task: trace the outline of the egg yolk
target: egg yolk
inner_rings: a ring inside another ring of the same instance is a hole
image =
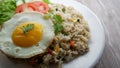
[[[15,30],[13,31],[12,35],[12,39],[13,43],[17,46],[24,47],[29,47],[34,45],[38,45],[36,44],[42,39],[43,31],[43,25],[35,22],[25,22],[27,23],[23,23],[17,26]],[[32,29],[25,33],[23,29],[23,27],[27,27],[28,24],[30,24],[34,25]]]

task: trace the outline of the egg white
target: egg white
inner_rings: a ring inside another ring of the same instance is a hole
[[[4,24],[2,29],[0,33],[0,47],[1,51],[5,53],[7,55],[11,56],[15,58],[29,58],[34,56],[40,54],[44,53],[50,44],[50,43],[54,36],[54,30],[53,25],[51,20],[46,20],[44,19],[42,14],[35,12],[22,12],[24,13],[17,14],[11,19]],[[22,23],[27,22],[32,22],[30,21],[37,22],[43,25],[44,29],[43,30],[43,34],[42,39],[43,40],[39,41],[38,45],[36,45],[26,48],[24,48],[17,46],[13,43],[11,38],[12,34],[12,33],[17,26]]]

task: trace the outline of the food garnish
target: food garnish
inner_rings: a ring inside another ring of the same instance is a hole
[[[30,31],[30,30],[34,29],[34,24],[27,24],[27,26],[23,26],[22,31],[23,29],[24,34]]]
[[[63,27],[61,23],[55,23],[54,25],[55,33],[56,35],[62,31],[63,29]]]
[[[55,33],[56,34],[60,33],[63,29],[63,25],[62,24],[63,20],[61,16],[57,14],[53,16],[53,19],[55,23],[54,25]]]
[[[12,17],[14,17],[12,16],[16,13],[20,13],[24,11],[30,10],[39,12],[43,13],[47,13],[49,10],[49,8],[47,4],[51,3],[50,2],[49,0],[42,0],[45,2],[39,1],[27,3],[25,3],[25,0],[22,0],[24,4],[22,4],[18,6],[16,5],[17,1],[18,0],[2,0],[4,1],[0,1],[0,17],[1,15],[0,20],[0,25],[1,25],[6,21],[10,19]]]
[[[17,0],[4,0],[0,1],[0,25],[1,25],[6,21],[10,19],[12,16],[13,18],[15,7],[16,9],[16,4]]]
[[[47,3],[40,1],[35,1],[37,2],[32,2],[36,4],[38,9],[39,9],[39,12],[44,13],[44,14],[48,12],[50,9]]]
[[[20,13],[26,11],[30,11],[28,10],[32,11],[30,10],[39,12],[43,13],[47,13],[49,11],[49,7],[45,2],[39,1],[34,1],[36,2],[31,2],[23,4],[22,4],[18,6],[17,7],[15,11],[15,13]]]
[[[43,0],[43,2],[44,2],[48,4],[52,3],[48,0]]]
[[[44,13],[44,19],[50,19],[51,18],[51,14],[50,13],[46,13],[45,15]]]
[[[53,20],[54,19],[56,23],[62,23],[63,21],[62,17],[58,14],[57,14],[53,16]]]
[[[58,14],[53,15],[52,10],[50,11],[46,14],[44,14],[44,19],[48,19],[51,18],[54,22],[55,23],[54,26],[55,33],[56,35],[62,31],[63,29],[62,21],[63,22],[64,21],[60,15]]]

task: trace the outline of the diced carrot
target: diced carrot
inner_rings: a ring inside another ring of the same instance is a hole
[[[56,53],[59,53],[60,49],[58,45],[55,45],[54,49]]]
[[[70,46],[74,46],[75,42],[76,41],[70,41]]]

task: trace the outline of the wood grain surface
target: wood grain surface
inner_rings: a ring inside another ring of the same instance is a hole
[[[95,68],[120,68],[120,8],[119,3],[120,5],[120,0],[78,0],[76,1],[80,2],[85,5],[93,11],[100,19],[102,23],[105,30],[106,38],[105,48],[102,56],[100,60],[96,65]]]

